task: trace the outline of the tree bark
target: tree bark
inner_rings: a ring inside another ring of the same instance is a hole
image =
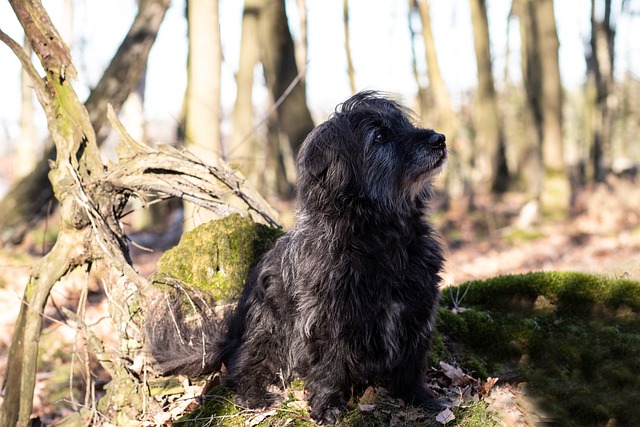
[[[525,0],[519,0],[514,6],[520,19],[522,47],[522,58],[523,78],[526,90],[528,103],[536,126],[537,146],[535,158],[539,161],[538,176],[534,184],[534,194],[547,215],[559,218],[568,215],[571,191],[564,160],[562,126],[562,91],[558,59],[558,41],[554,15],[553,0],[542,0],[533,2]]]
[[[32,171],[35,166],[38,155],[37,150],[37,135],[34,123],[34,104],[30,78],[24,69],[21,74],[21,103],[20,126],[20,141],[16,151],[16,165],[14,172],[16,178],[22,178]],[[24,49],[28,56],[31,56],[31,48],[25,37]]]
[[[284,0],[266,0],[260,20],[261,59],[263,66],[267,88],[276,112],[274,121],[270,121],[269,137],[271,161],[275,169],[275,181],[273,187],[278,195],[288,198],[292,197],[295,178],[295,158],[304,139],[314,126],[306,101],[306,89],[296,64],[293,42],[288,25]]]
[[[157,34],[158,29],[170,4],[170,0],[141,0],[139,11],[129,31],[96,87],[91,92],[85,104],[90,116],[92,126],[98,133],[98,144],[105,138],[100,132],[106,120],[107,104],[111,103],[117,112],[121,107],[138,82],[145,68],[149,52]],[[50,169],[48,160],[56,158],[56,146],[50,146],[31,173],[18,182],[0,202],[0,245],[7,246],[19,244],[27,233],[47,214],[50,204],[55,202],[52,188],[47,176]],[[64,72],[69,75],[75,75],[75,70],[71,69]]]
[[[253,100],[254,71],[256,65],[260,60],[260,46],[258,36],[258,25],[263,4],[263,0],[245,0],[243,13],[240,52],[238,71],[236,75],[237,93],[233,113],[233,124],[231,140],[231,147],[228,161],[234,167],[239,169],[255,185],[259,186],[262,181],[261,176],[264,169],[265,156],[264,151],[259,149],[259,141],[254,127]]]
[[[595,9],[595,0],[591,0],[591,28],[590,51],[587,57],[588,86],[588,93],[596,92],[587,102],[591,103],[590,109],[592,113],[591,124],[591,139],[590,143],[588,175],[592,181],[601,182],[605,180],[607,168],[607,164],[611,162],[611,142],[613,122],[613,113],[609,107],[609,99],[611,95],[613,84],[614,53],[615,31],[611,22],[611,0],[604,0],[604,15],[601,21],[596,18]]]
[[[188,0],[187,5],[187,15],[189,30],[188,80],[185,107],[185,146],[199,158],[208,164],[216,165],[222,157],[220,122],[221,111],[220,102],[222,57],[218,13],[218,0]],[[200,224],[215,218],[212,214],[205,210],[201,211],[198,207],[186,202],[184,206],[184,230],[188,231]]]
[[[506,162],[504,132],[503,134],[494,83],[487,13],[485,0],[470,0],[470,6],[477,66],[478,82],[476,105],[474,113],[476,132],[480,155],[476,157],[476,165],[493,193],[501,193],[507,190],[509,185],[509,173]]]
[[[82,182],[90,176],[98,177],[104,172],[88,114],[78,101],[68,79],[75,76],[75,71],[67,48],[39,2],[11,0],[11,5],[25,31],[25,35],[46,72],[44,80],[40,79],[29,58],[17,43],[1,32],[0,37],[15,53],[30,76],[37,96],[46,113],[50,132],[58,150],[55,166],[50,175],[55,194],[62,206],[62,211],[59,237],[53,250],[34,268],[24,295],[24,300],[17,321],[3,386],[4,396],[0,414],[0,425],[27,425],[31,414],[34,389],[39,336],[42,323],[42,312],[53,284],[75,266],[85,262],[83,244],[88,236],[80,230],[86,229],[86,218],[76,210],[81,197],[78,192]]]
[[[435,128],[446,135],[448,146],[457,152],[458,156],[451,156],[449,160],[450,164],[445,176],[447,190],[447,194],[457,199],[463,199],[467,209],[473,206],[473,190],[468,172],[472,167],[471,163],[473,158],[472,147],[467,146],[462,139],[458,139],[458,122],[455,117],[446,85],[441,73],[434,38],[431,28],[430,5],[428,0],[415,0],[414,6],[418,10],[422,24],[422,30],[429,83],[429,88],[435,104]]]

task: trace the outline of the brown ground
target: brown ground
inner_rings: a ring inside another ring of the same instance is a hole
[[[570,220],[532,227],[523,231],[512,227],[524,202],[516,198],[505,198],[501,202],[483,203],[479,201],[471,213],[458,213],[454,210],[436,221],[444,233],[448,248],[447,270],[444,278],[445,285],[456,284],[469,280],[486,278],[500,274],[510,274],[538,270],[575,270],[640,279],[640,191],[635,184],[627,181],[618,181],[610,186],[600,186],[581,199],[579,212]],[[110,322],[105,318],[106,304],[97,281],[85,279],[83,274],[74,274],[54,287],[51,303],[46,312],[46,335],[54,334],[55,339],[45,341],[58,343],[57,349],[45,350],[43,357],[43,372],[38,374],[36,409],[46,422],[61,415],[56,399],[49,399],[53,374],[47,369],[57,364],[57,357],[73,347],[79,356],[83,355],[82,346],[74,328],[59,322],[59,307],[63,305],[75,309],[83,287],[87,285],[88,293],[87,315],[89,324],[95,322],[99,334],[108,340],[111,333]],[[38,257],[6,251],[0,254],[0,378],[3,377],[6,356],[19,306],[22,292],[32,266]],[[505,421],[506,425],[527,425],[528,418],[526,396],[512,387],[495,389],[494,406],[516,421]],[[153,272],[161,250],[150,253],[134,249],[133,254],[137,269],[146,277]],[[138,235],[138,239],[144,246],[166,248],[168,242],[157,242],[158,237]],[[80,369],[82,358],[75,360],[75,370]]]

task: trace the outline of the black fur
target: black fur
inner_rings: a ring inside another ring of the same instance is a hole
[[[242,402],[253,408],[270,404],[267,388],[298,377],[304,378],[313,420],[331,424],[345,407],[354,387],[369,384],[381,384],[392,394],[410,403],[437,410],[441,405],[423,384],[439,297],[440,272],[443,264],[442,250],[430,225],[424,218],[433,178],[446,161],[445,137],[431,130],[415,127],[408,112],[396,103],[375,92],[362,92],[344,102],[330,119],[316,128],[305,140],[298,157],[298,199],[297,222],[293,229],[281,238],[252,271],[236,308],[221,325],[214,322],[196,333],[190,346],[169,337],[173,322],[165,315],[157,316],[148,327],[151,352],[165,371],[195,375],[218,370],[224,362],[232,385]],[[198,344],[201,332],[205,348]]]

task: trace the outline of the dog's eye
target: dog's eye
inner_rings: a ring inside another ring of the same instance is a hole
[[[380,130],[376,130],[374,134],[374,141],[377,142],[382,142],[384,139],[384,135],[382,131]]]

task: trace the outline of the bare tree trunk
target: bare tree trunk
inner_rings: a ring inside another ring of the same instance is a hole
[[[429,112],[428,92],[422,83],[418,69],[417,62],[417,56],[418,56],[415,43],[416,31],[413,24],[413,13],[416,7],[415,0],[409,0],[409,5],[407,17],[408,19],[408,26],[410,34],[411,49],[412,55],[412,70],[417,89],[417,99],[419,115],[421,116],[422,120],[427,121],[427,116]]]
[[[72,206],[77,203],[77,184],[89,176],[99,177],[104,171],[86,109],[78,108],[80,104],[69,82],[69,78],[75,78],[75,68],[71,62],[70,53],[39,2],[20,2],[12,0],[11,5],[25,31],[25,35],[39,58],[46,74],[42,81],[22,48],[2,32],[0,37],[15,53],[30,76],[37,96],[49,119],[49,129],[58,149],[56,164],[50,175],[58,200],[63,206],[59,238],[51,252],[35,267],[27,286],[17,321],[3,386],[4,394],[0,416],[0,425],[13,426],[18,422],[20,426],[26,426],[30,420],[34,390],[39,335],[42,323],[42,312],[53,284],[76,265],[84,263],[82,243],[87,236],[77,230],[84,228],[85,217],[72,215]]]
[[[611,162],[611,146],[613,114],[609,106],[609,99],[612,94],[613,79],[615,30],[611,22],[611,0],[604,0],[604,18],[600,21],[596,18],[595,9],[595,0],[591,0],[591,37],[590,44],[591,50],[587,58],[588,84],[595,89],[588,88],[588,93],[596,92],[588,102],[592,103],[591,109],[593,116],[591,120],[592,127],[591,132],[592,139],[589,152],[590,159],[588,173],[590,179],[597,182],[601,182],[605,180],[607,168],[607,164]]]
[[[351,93],[356,94],[355,73],[352,58],[350,42],[349,23],[349,0],[343,0],[343,19],[345,42],[345,48],[347,61],[349,82]]]
[[[20,140],[16,150],[16,160],[14,172],[16,178],[22,178],[31,172],[34,168],[38,157],[37,140],[37,136],[34,121],[34,114],[33,91],[31,87],[31,81],[26,71],[22,69],[21,78],[21,104],[20,127]],[[25,36],[24,47],[26,54],[30,57],[32,51]]]
[[[541,202],[543,174],[543,163],[541,146],[543,138],[541,94],[541,70],[539,66],[538,28],[535,24],[535,14],[530,9],[532,3],[525,0],[514,0],[513,9],[514,14],[518,17],[520,24],[521,50],[521,62],[523,81],[527,98],[527,108],[533,120],[535,131],[530,137],[530,146],[524,149],[522,157],[524,163],[519,166],[525,171],[531,196],[539,203]]]
[[[554,14],[554,0],[537,0],[536,20],[539,30],[540,62],[542,77],[541,82],[543,106],[542,110],[543,120],[543,156],[545,168],[561,174],[565,172],[562,126],[562,89],[558,57],[559,45]]]
[[[258,26],[260,15],[264,0],[245,0],[243,13],[240,52],[238,71],[236,75],[237,91],[233,114],[233,126],[231,138],[231,148],[229,152],[229,163],[240,170],[255,186],[260,183],[261,170],[264,170],[265,155],[264,150],[260,150],[258,144],[258,137],[254,128],[253,103],[252,99],[255,67],[260,60],[260,47],[258,37]]]
[[[284,0],[266,0],[265,6],[261,14],[259,31],[261,43],[262,61],[267,88],[276,111],[276,121],[270,121],[269,139],[272,162],[275,166],[275,182],[272,187],[279,196],[292,197],[295,178],[295,161],[299,148],[306,136],[314,127],[312,118],[307,105],[305,85],[297,68],[293,43],[286,16]]]
[[[306,0],[297,0],[298,11],[299,15],[300,37],[300,42],[295,44],[296,59],[297,67],[302,73],[302,77],[301,81],[306,85],[306,71],[308,59],[308,30],[307,7]]]
[[[92,125],[98,134],[98,144],[102,141],[105,135],[100,132],[106,120],[107,104],[111,103],[114,109],[118,111],[138,82],[145,68],[149,52],[157,34],[158,29],[170,4],[170,0],[142,0],[139,11],[129,31],[96,87],[91,92],[85,104],[90,116]],[[4,246],[19,244],[29,230],[47,214],[50,203],[54,202],[53,190],[47,176],[50,169],[48,160],[56,158],[56,147],[51,147],[38,162],[34,170],[16,184],[0,202],[0,244]]]
[[[563,217],[567,215],[571,198],[571,191],[564,160],[562,126],[562,91],[558,60],[558,41],[552,0],[542,0],[534,2],[519,0],[516,12],[520,19],[522,46],[523,76],[528,102],[537,129],[538,147],[535,158],[539,159],[538,176],[534,185],[536,197],[547,214],[557,217]]]
[[[487,13],[485,0],[470,0],[470,5],[476,57],[478,78],[478,87],[476,105],[474,113],[479,151],[476,161],[481,160],[476,164],[484,178],[489,184],[492,192],[499,193],[506,191],[509,185],[509,174],[506,162],[504,134],[502,128],[494,84]]]
[[[545,174],[543,186],[543,207],[548,215],[561,219],[570,213],[571,188],[565,163],[562,108],[563,102],[563,97],[559,63],[559,44],[554,13],[554,0],[538,0],[537,5],[537,17],[536,22],[539,28],[540,44],[540,62],[542,77],[542,90],[543,139],[542,143],[543,159]]]
[[[415,0],[414,5],[418,10],[422,24],[422,32],[425,48],[425,53],[429,83],[429,88],[434,100],[436,118],[435,125],[438,130],[446,135],[448,145],[459,155],[450,157],[450,166],[447,171],[446,178],[447,194],[459,198],[465,198],[466,208],[473,206],[472,187],[468,173],[472,168],[471,164],[473,156],[471,147],[461,145],[465,142],[458,138],[458,124],[453,111],[450,98],[440,70],[434,39],[431,28],[430,6],[428,0]]]
[[[218,13],[218,0],[188,0],[187,5],[187,12],[189,28],[189,45],[188,76],[185,118],[185,143],[187,148],[203,161],[209,164],[215,165],[219,164],[222,152],[221,141],[220,122],[221,110],[220,106],[221,74],[222,57]],[[216,218],[211,213],[205,210],[201,211],[195,206],[185,202],[184,230],[187,231],[202,223]]]

